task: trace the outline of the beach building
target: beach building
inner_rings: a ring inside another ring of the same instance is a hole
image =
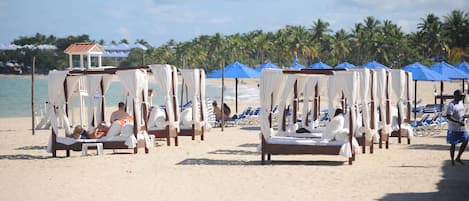
[[[87,42],[85,43],[75,43],[71,45],[64,50],[65,53],[69,55],[69,68],[71,68],[78,67],[82,69],[85,68],[84,62],[85,58],[84,58],[86,55],[86,59],[87,63],[86,68],[88,69],[92,68],[92,57],[97,57],[98,59],[97,65],[94,67],[102,67],[102,61],[101,56],[103,55],[104,51],[104,50],[100,45],[96,43]],[[74,66],[74,62],[73,58],[75,54],[79,56],[79,61],[78,65]]]

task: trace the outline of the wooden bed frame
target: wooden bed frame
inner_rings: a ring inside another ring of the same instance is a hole
[[[301,154],[322,155],[339,155],[340,151],[341,145],[307,145],[271,144],[266,141],[262,135],[261,159],[261,163],[265,165],[265,155],[267,155],[267,160],[271,161],[271,155],[297,155]],[[299,73],[312,74],[319,74],[332,75],[334,71],[321,69],[319,70],[303,69],[299,71],[297,70],[285,70],[282,72],[289,74]],[[353,133],[353,129],[351,126],[349,129],[349,140],[350,146],[352,153],[352,157],[348,158],[348,162],[351,166],[353,160],[355,160],[355,155],[352,144]],[[272,114],[269,114],[269,124],[272,129]],[[293,115],[296,115],[295,106],[296,103],[294,101],[294,106]],[[352,118],[349,118],[349,125],[353,125]],[[294,83],[294,89],[298,88],[297,87],[297,82]],[[285,129],[284,125],[281,126],[283,127],[278,129]],[[293,93],[298,93],[295,89]],[[286,124],[284,119],[282,124]],[[349,112],[350,116],[352,113],[350,110]],[[273,109],[271,104],[270,110]]]
[[[57,142],[57,135],[52,127],[51,131],[52,139],[51,147],[52,149],[52,156],[55,157],[57,156],[57,150],[65,150],[68,158],[70,155],[70,150],[77,151],[81,151],[83,143],[89,143],[87,142],[82,142],[78,141],[73,144],[69,145],[62,144]],[[133,70],[141,69],[146,70],[150,69],[146,66],[139,67],[131,67],[113,68],[103,69],[98,71],[94,70],[72,70],[66,75],[68,76],[93,74],[97,75],[102,74],[115,74],[119,70]],[[129,149],[127,145],[125,145],[125,141],[105,141],[101,142],[98,142],[103,144],[103,149]],[[138,140],[137,145],[134,149],[134,154],[138,153],[138,148],[145,148],[145,153],[149,153],[149,149],[146,145],[145,140]],[[68,118],[68,102],[67,98],[68,94],[67,83],[67,78],[64,82],[64,92],[66,99],[66,115]],[[104,99],[102,99],[103,107],[101,113],[104,120]],[[137,127],[134,126],[134,135],[137,139]],[[136,117],[135,110],[135,105],[133,105],[134,110],[133,116]],[[136,118],[132,118],[134,119],[134,125],[137,125]],[[146,110],[146,105],[142,104],[144,110]],[[101,80],[101,90],[102,92],[103,84]],[[90,149],[97,149],[94,147],[90,147]]]

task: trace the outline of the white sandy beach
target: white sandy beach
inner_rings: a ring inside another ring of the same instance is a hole
[[[106,149],[104,156],[81,156],[81,152],[72,152],[69,158],[65,158],[65,151],[58,151],[58,158],[54,158],[44,150],[51,130],[37,130],[35,136],[31,135],[31,118],[1,118],[0,124],[0,200],[121,200],[301,200],[459,200],[466,200],[469,195],[469,152],[465,153],[462,158],[466,165],[451,166],[449,159],[449,146],[445,141],[445,129],[439,134],[422,137],[414,137],[411,144],[398,144],[396,138],[391,138],[390,149],[378,149],[376,145],[374,154],[358,154],[352,166],[347,164],[347,159],[341,156],[301,155],[303,156],[272,156],[273,162],[261,166],[260,155],[256,148],[259,143],[259,127],[230,127],[221,132],[220,128],[215,128],[206,134],[206,140],[201,142],[198,137],[194,142],[188,137],[181,137],[179,147],[167,147],[164,141],[157,141],[157,146],[151,149],[148,155],[140,148],[138,154],[131,154],[132,150],[115,153]],[[425,103],[433,103],[432,83],[419,85],[419,96],[423,98]],[[445,90],[451,92],[453,87],[460,83],[445,84]]]

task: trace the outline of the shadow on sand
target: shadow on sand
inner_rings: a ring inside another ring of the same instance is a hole
[[[431,150],[440,151],[444,150],[449,152],[450,146],[445,144],[412,144],[408,146],[407,149],[411,149],[426,150]]]
[[[456,164],[456,166],[452,166],[449,160],[444,162],[442,169],[443,169],[443,177],[437,185],[438,187],[438,192],[410,193],[393,193],[385,195],[384,197],[377,200],[386,201],[397,201],[408,200],[417,201],[438,200],[442,200],[463,201],[468,200],[469,194],[469,161],[464,161],[465,165]]]
[[[204,158],[188,158],[176,164],[179,165],[207,165],[212,166],[210,165],[223,166],[252,166],[263,165],[260,161],[256,161],[234,160],[219,160]],[[265,165],[295,165],[316,166],[337,166],[346,164],[342,161],[300,161],[287,160],[283,161],[272,161],[268,162],[266,161]]]
[[[49,156],[33,155],[25,154],[13,154],[9,155],[0,155],[0,160],[34,160],[45,159],[49,159],[53,157]]]
[[[15,148],[15,150],[46,150],[46,146],[40,146],[34,145],[36,146],[26,146]]]
[[[217,150],[213,151],[207,153],[212,154],[216,154],[233,155],[259,155],[260,153],[256,151],[252,151],[238,150],[233,150],[219,149],[221,150]]]

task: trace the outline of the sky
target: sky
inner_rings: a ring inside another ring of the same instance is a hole
[[[400,26],[404,32],[409,33],[415,31],[418,23],[429,13],[433,13],[442,18],[453,10],[462,10],[469,13],[469,0],[340,0],[1,0],[0,5],[0,43],[8,44],[21,36],[32,36],[38,33],[60,37],[75,35],[88,34],[91,39],[98,40],[102,39],[106,42],[119,41],[124,38],[131,43],[142,38],[154,46],[158,46],[172,39],[179,41],[187,41],[201,35],[211,35],[218,32],[224,35],[230,35],[236,33],[244,33],[255,30],[262,30],[266,32],[274,32],[288,25],[301,25],[309,29],[318,18],[329,23],[332,30],[337,32],[341,27],[349,32],[355,23],[362,22],[368,16],[372,16],[379,20],[390,20]]]

